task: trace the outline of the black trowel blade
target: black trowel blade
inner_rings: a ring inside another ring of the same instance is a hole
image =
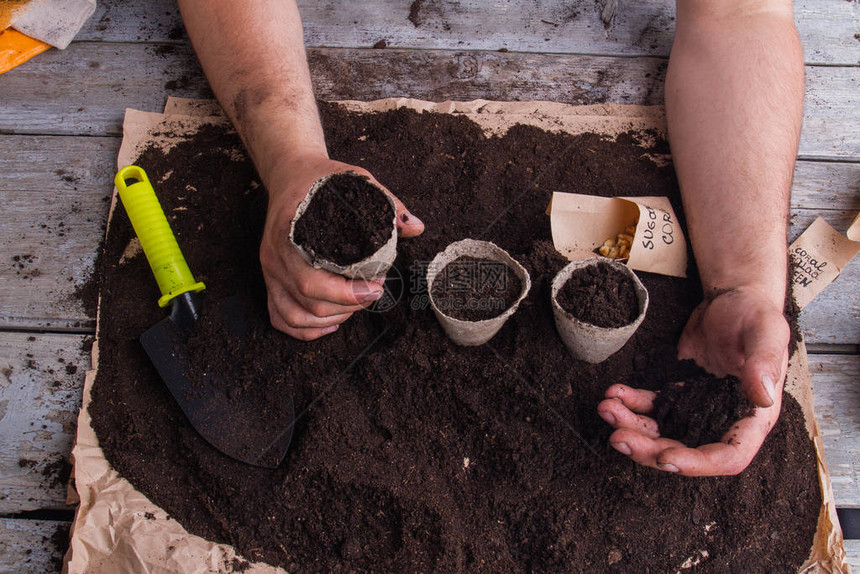
[[[166,318],[143,333],[140,339],[147,354],[176,401],[196,431],[209,443],[223,453],[235,459],[252,465],[269,468],[276,468],[284,458],[292,438],[294,422],[294,407],[291,393],[286,389],[276,397],[267,396],[267,406],[261,410],[258,403],[231,398],[230,388],[242,382],[236,380],[233,373],[214,373],[192,379],[188,374],[191,367],[186,350],[188,335],[193,326],[184,321],[181,328],[172,318]],[[235,302],[222,301],[220,312],[226,313],[228,322],[235,330],[242,313],[241,303],[236,298]],[[180,315],[174,312],[171,317]]]

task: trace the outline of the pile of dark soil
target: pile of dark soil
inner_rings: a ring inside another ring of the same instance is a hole
[[[247,307],[247,330],[253,341],[240,355],[246,369],[276,368],[279,378],[260,377],[260,385],[290,385],[300,418],[286,461],[275,471],[250,467],[221,455],[192,430],[139,346],[138,335],[161,318],[156,284],[142,255],[120,265],[119,260],[133,233],[121,209],[114,216],[103,257],[99,369],[90,410],[104,454],[119,473],[194,534],[234,545],[245,558],[281,565],[290,571],[464,572],[675,572],[690,556],[706,556],[691,572],[794,572],[808,556],[821,502],[814,449],[797,402],[785,395],[782,416],[748,470],[736,477],[689,479],[637,465],[607,445],[612,430],[595,412],[607,387],[617,382],[655,389],[688,375],[675,359],[675,346],[688,316],[701,297],[697,281],[642,274],[653,302],[641,327],[624,348],[599,366],[573,360],[555,332],[549,293],[551,279],[566,262],[553,249],[546,209],[552,191],[622,195],[668,195],[683,218],[672,167],[658,167],[645,154],[667,153],[665,142],[646,150],[632,133],[610,140],[593,135],[570,136],[517,125],[503,137],[486,138],[467,118],[402,111],[357,116],[330,104],[321,110],[332,157],[369,169],[427,224],[423,236],[400,241],[394,271],[406,286],[401,299],[386,312],[358,312],[331,336],[306,344],[274,331],[268,322],[265,289],[256,256],[267,203],[250,161],[236,158],[237,137],[220,128],[207,128],[166,154],[149,148],[138,159],[154,183],[191,267],[206,284],[210,301],[237,294]],[[494,241],[529,270],[534,286],[518,310],[489,344],[461,348],[449,342],[428,305],[423,275],[429,261],[450,242],[468,237]]]
[[[316,192],[303,214],[295,223],[294,241],[308,252],[313,259],[321,258],[343,266],[351,265],[371,256],[390,239],[394,225],[394,211],[384,192],[371,183],[369,179],[354,172],[345,172],[332,175]]]
[[[489,319],[500,315],[514,304],[522,292],[522,282],[512,269],[499,261],[462,256],[447,264],[438,274],[431,290],[431,294],[438,309],[448,316],[457,319],[469,321],[479,321]]]
[[[632,323],[637,317],[640,311],[634,281],[619,270],[601,261],[596,264],[583,267],[574,271],[559,291],[556,298],[560,306],[578,320],[603,328],[618,328]]]

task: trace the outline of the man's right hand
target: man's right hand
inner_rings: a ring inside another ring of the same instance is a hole
[[[329,174],[346,171],[354,171],[378,183],[367,170],[323,157],[305,157],[292,162],[281,169],[283,184],[277,187],[269,186],[269,202],[266,222],[260,250],[260,258],[268,295],[268,308],[272,325],[277,329],[297,339],[308,341],[332,333],[355,312],[368,306],[383,296],[383,288],[380,283],[349,279],[309,265],[289,240],[291,222],[301,201],[316,180]],[[397,208],[397,228],[401,237],[413,237],[423,232],[424,224],[409,212],[393,194]]]
[[[790,329],[783,314],[784,290],[773,293],[749,285],[714,293],[695,309],[678,343],[679,359],[692,359],[702,368],[719,377],[734,375],[740,379],[746,395],[756,406],[754,414],[739,421],[723,436],[720,442],[689,448],[677,441],[661,436],[656,420],[650,418],[656,393],[619,384],[613,385],[606,391],[606,398],[598,407],[599,415],[616,429],[609,439],[612,446],[638,463],[687,476],[712,476],[735,475],[743,471],[753,459],[780,415],[782,392],[787,369]]]

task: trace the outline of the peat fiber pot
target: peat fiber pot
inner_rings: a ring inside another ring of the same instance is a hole
[[[531,286],[530,276],[526,270],[503,249],[491,242],[465,239],[449,245],[432,260],[427,272],[427,285],[431,307],[448,337],[458,345],[469,346],[482,345],[491,339],[502,327],[528,293]],[[519,293],[503,293],[517,283],[519,287]],[[508,304],[502,309],[495,308],[490,304],[504,301]],[[439,296],[446,290],[457,297]],[[441,281],[447,281],[449,285],[442,285]],[[475,318],[490,314],[487,318]]]
[[[392,196],[380,186],[366,177],[355,172],[341,172],[322,177],[315,182],[299,205],[291,223],[290,240],[305,260],[314,267],[353,279],[374,280],[386,275],[396,257],[397,238],[396,221],[396,205]],[[324,253],[327,246],[337,250],[345,248],[352,251],[334,256]],[[355,254],[361,254],[360,259],[356,260]],[[312,247],[314,242],[323,246]],[[386,214],[390,211],[390,221]]]
[[[603,361],[622,348],[642,323],[649,304],[649,296],[647,290],[633,271],[626,266],[610,259],[599,257],[569,263],[554,277],[551,288],[552,307],[557,330],[567,348],[575,358],[595,364]],[[632,321],[624,325],[615,327],[603,327],[579,319],[559,303],[559,293],[574,274],[589,267],[595,267],[601,264],[607,265],[632,280],[638,305],[638,313]]]

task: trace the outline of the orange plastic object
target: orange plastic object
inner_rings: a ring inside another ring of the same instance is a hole
[[[25,62],[31,58],[45,51],[51,47],[50,45],[25,35],[11,28],[0,31],[0,74],[4,73],[13,68]]]
[[[30,0],[0,0],[0,28],[4,29],[9,27],[13,17],[18,10],[26,6]]]

